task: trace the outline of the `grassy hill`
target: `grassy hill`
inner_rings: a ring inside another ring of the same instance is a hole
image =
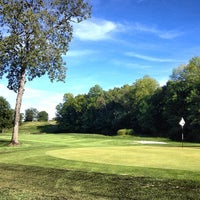
[[[151,199],[200,199],[199,195],[200,191],[200,144],[185,143],[182,149],[181,143],[173,142],[169,140],[161,138],[144,138],[129,136],[123,137],[117,136],[113,137],[93,134],[75,134],[71,133],[63,134],[44,134],[52,132],[56,129],[55,122],[33,122],[31,123],[24,123],[20,128],[20,139],[21,145],[17,147],[7,147],[12,133],[0,134],[0,199],[82,199]]]

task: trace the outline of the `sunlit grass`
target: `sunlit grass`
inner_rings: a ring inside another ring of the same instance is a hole
[[[6,135],[2,135],[0,138],[1,142],[0,143],[0,162],[4,163],[30,165],[30,166],[51,167],[59,169],[70,169],[108,173],[121,174],[127,174],[137,176],[151,176],[160,178],[165,177],[171,178],[198,179],[198,177],[195,173],[200,174],[200,151],[199,144],[184,144],[188,147],[181,148],[181,143],[175,143],[165,139],[159,138],[122,137],[115,137],[98,135],[84,134],[20,134],[20,146],[12,148],[7,146],[10,136]],[[143,145],[138,142],[141,140],[165,141],[167,145]]]
[[[83,200],[94,199],[135,199],[139,200],[150,199],[197,199],[200,192],[200,144],[188,143],[184,143],[183,149],[181,143],[175,142],[162,138],[158,138],[127,136],[123,137],[117,136],[115,137],[91,134],[44,134],[44,131],[49,124],[35,123],[28,123],[20,127],[20,145],[16,147],[8,147],[9,142],[11,137],[11,133],[0,134],[0,200],[25,199],[79,199]],[[158,141],[164,142],[167,144],[141,144],[140,141]],[[51,124],[49,128],[54,128]]]
[[[48,151],[47,154],[52,156],[69,160],[96,163],[116,165],[144,167],[166,169],[172,169],[183,170],[196,171],[200,172],[200,149],[186,148],[181,149],[180,147],[173,147],[137,146],[124,146],[122,147],[106,147],[80,148],[62,149],[58,150]]]

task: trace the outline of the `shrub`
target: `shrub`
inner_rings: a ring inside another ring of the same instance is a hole
[[[133,129],[120,129],[117,131],[117,135],[122,136],[129,135],[133,135]]]

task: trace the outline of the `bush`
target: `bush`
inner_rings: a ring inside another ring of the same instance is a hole
[[[122,136],[129,135],[133,135],[133,129],[120,129],[117,131],[117,135]]]

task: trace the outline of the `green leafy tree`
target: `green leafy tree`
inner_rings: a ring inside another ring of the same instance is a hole
[[[200,126],[200,76],[200,57],[195,57],[190,60],[188,64],[177,68],[176,70],[175,68],[171,77],[170,83],[174,85],[172,89],[176,89],[177,93],[173,97],[179,99],[179,105],[176,106],[176,108],[174,104],[175,109],[180,110],[182,110],[183,114],[182,114],[185,118],[187,123],[186,124],[186,136],[188,140],[193,141],[200,141],[200,136],[199,132]],[[183,70],[178,70],[181,68]],[[177,110],[176,113],[177,115]]]
[[[25,122],[30,122],[39,120],[38,119],[38,112],[36,108],[28,108],[30,109],[26,109],[25,112]]]
[[[59,123],[59,127],[61,130],[61,131],[65,130],[66,131],[73,131],[75,126],[76,116],[75,104],[75,100],[74,95],[70,93],[65,93],[63,99],[64,102],[59,104],[56,108],[57,110],[56,115],[56,119]]]
[[[91,8],[89,4],[83,0],[70,0],[66,1],[60,0],[11,0],[0,0],[0,26],[2,27],[0,33],[0,78],[2,78],[5,73],[8,80],[8,88],[16,92],[17,94],[14,118],[13,132],[11,142],[14,145],[19,143],[18,138],[18,129],[20,117],[20,110],[26,81],[30,81],[37,77],[47,74],[51,81],[55,80],[64,81],[66,72],[65,64],[62,59],[62,55],[68,51],[68,45],[72,38],[73,27],[73,23],[82,21],[90,16]]]
[[[3,129],[7,128],[11,128],[12,127],[13,117],[13,111],[10,106],[10,105],[4,97],[0,96],[0,131],[3,132]]]
[[[88,91],[88,96],[90,100],[90,104],[87,106],[92,107],[96,107],[94,108],[98,107],[105,106],[104,92],[102,88],[100,87],[102,86],[96,85],[94,87],[90,88],[89,93]]]
[[[132,122],[135,130],[142,132],[147,132],[149,129],[150,123],[149,119],[150,101],[151,98],[155,93],[159,87],[159,85],[156,80],[155,80],[148,76],[146,76],[141,79],[137,80],[133,85],[133,90],[131,95],[132,101]]]
[[[200,82],[200,78],[199,80],[200,74],[200,57],[193,57],[189,62],[187,65],[182,65],[177,68],[174,69],[172,75],[170,77],[172,81],[183,81],[187,84],[195,84]]]
[[[170,78],[166,85],[162,87],[162,89],[153,96],[151,100],[151,105],[153,105],[151,112],[152,119],[155,119],[152,124],[152,126],[157,134],[163,136],[173,139],[177,140],[181,140],[181,129],[178,123],[183,116],[186,122],[184,128],[185,136],[185,140],[190,141],[200,141],[200,136],[199,132],[200,126],[200,90],[200,57],[193,57],[187,65],[182,65],[174,69]]]
[[[38,117],[38,121],[48,121],[48,113],[45,111],[40,111],[38,114],[38,115],[37,119]]]

